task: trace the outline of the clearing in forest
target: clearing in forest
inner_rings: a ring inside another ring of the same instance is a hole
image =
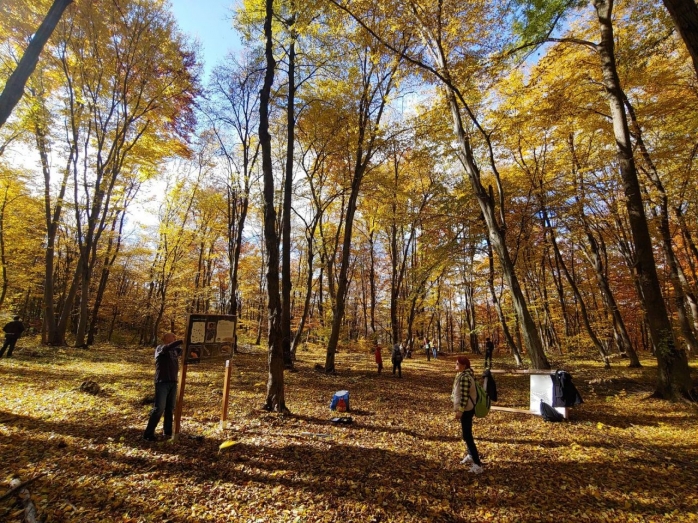
[[[27,339],[12,359],[0,359],[0,495],[8,490],[13,475],[25,480],[44,474],[28,487],[44,522],[301,522],[614,521],[696,521],[698,510],[698,416],[693,406],[650,400],[656,368],[652,360],[643,359],[644,369],[629,369],[616,362],[610,371],[595,362],[571,359],[553,364],[570,371],[585,403],[571,410],[570,422],[551,424],[535,416],[495,411],[475,422],[475,437],[485,465],[485,473],[474,477],[459,462],[463,452],[459,426],[450,413],[453,357],[427,361],[421,353],[403,362],[403,379],[391,375],[389,362],[378,377],[371,353],[343,351],[337,355],[338,375],[326,376],[313,368],[325,359],[321,348],[300,350],[295,372],[286,372],[286,402],[292,414],[283,416],[262,411],[267,373],[265,350],[250,346],[234,357],[228,431],[218,430],[224,365],[221,361],[189,366],[180,441],[145,442],[141,439],[153,392],[152,350],[100,345],[88,350],[27,347]],[[501,406],[524,407],[528,404],[528,380],[523,376],[496,376]],[[328,405],[335,390],[349,389],[352,425],[333,425]],[[0,521],[19,522],[23,516],[14,498],[0,501]],[[102,388],[96,395],[81,391],[80,384],[89,378]],[[495,358],[495,367],[509,366],[509,359]],[[474,355],[473,366],[480,370],[483,361]],[[223,441],[236,443],[219,452]]]

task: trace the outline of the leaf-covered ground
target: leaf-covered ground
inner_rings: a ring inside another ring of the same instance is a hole
[[[497,411],[475,422],[475,435],[486,471],[475,477],[459,462],[463,452],[458,423],[451,418],[449,398],[453,375],[453,359],[425,360],[423,354],[404,361],[402,380],[387,372],[377,377],[371,354],[343,350],[337,356],[338,376],[327,376],[314,370],[314,364],[324,361],[321,349],[300,352],[296,372],[286,373],[286,400],[292,414],[283,416],[262,411],[266,380],[266,355],[262,348],[249,348],[234,357],[229,429],[219,430],[224,363],[218,361],[189,366],[180,440],[151,443],[141,440],[153,393],[152,350],[103,345],[89,350],[40,348],[24,338],[13,359],[0,358],[0,495],[8,490],[13,475],[25,480],[46,473],[29,487],[45,522],[305,522],[610,521],[698,521],[698,416],[694,407],[649,399],[656,366],[647,358],[642,370],[632,370],[617,362],[609,372],[590,361],[565,361],[586,403],[572,410],[569,423],[550,424],[535,416]],[[501,406],[527,407],[528,377],[496,376]],[[333,426],[328,405],[335,390],[349,389],[352,425]],[[0,521],[20,522],[20,506],[8,498],[0,503]],[[103,388],[96,396],[79,390],[81,382],[91,378]],[[495,368],[510,365],[506,356],[495,357]],[[219,452],[219,446],[228,439],[236,444]],[[476,370],[482,361],[473,357]]]

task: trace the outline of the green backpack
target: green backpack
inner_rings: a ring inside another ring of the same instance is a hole
[[[490,399],[487,393],[477,381],[475,381],[475,384],[477,396],[474,409],[475,411],[475,417],[482,418],[486,417],[490,410]]]

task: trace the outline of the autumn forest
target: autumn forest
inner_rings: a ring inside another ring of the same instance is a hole
[[[662,3],[617,2],[380,2],[245,2],[236,8],[233,22],[243,38],[244,50],[217,64],[204,83],[196,45],[180,32],[165,2],[149,0],[74,1],[65,4],[13,111],[0,130],[0,308],[18,316],[49,346],[89,347],[100,340],[153,346],[163,330],[181,331],[186,313],[205,312],[235,315],[239,343],[268,344],[272,376],[293,364],[297,348],[310,343],[325,347],[324,371],[334,372],[336,351],[357,344],[402,342],[420,350],[426,336],[445,352],[479,352],[487,335],[518,365],[546,370],[551,355],[581,354],[607,365],[640,366],[640,357],[650,353],[658,363],[656,395],[666,398],[690,397],[692,387],[688,363],[698,348],[698,275],[696,166],[698,115],[695,40],[685,36],[674,12]],[[9,78],[52,2],[16,0],[2,3],[2,77]],[[282,392],[269,390],[269,407],[284,409]]]

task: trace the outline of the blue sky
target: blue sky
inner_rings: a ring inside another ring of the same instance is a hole
[[[206,76],[213,67],[223,59],[229,50],[240,48],[240,38],[232,27],[231,16],[234,0],[171,0],[172,9],[181,30],[198,40],[201,44],[203,53],[201,58],[204,63],[204,69]]]

